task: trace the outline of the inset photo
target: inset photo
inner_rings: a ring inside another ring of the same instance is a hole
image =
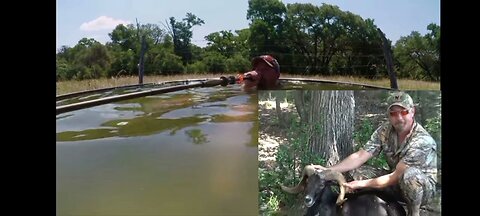
[[[286,91],[258,91],[259,113],[259,209],[260,215],[424,215],[441,215],[441,144],[441,91],[354,90],[290,90]]]

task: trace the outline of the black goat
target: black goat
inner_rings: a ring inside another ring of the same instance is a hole
[[[290,193],[297,193],[303,190],[305,191],[305,197],[304,204],[308,207],[306,215],[311,216],[317,215],[322,216],[401,216],[405,216],[406,212],[400,204],[393,197],[382,191],[372,190],[364,191],[352,194],[345,195],[345,190],[342,184],[346,181],[341,173],[329,170],[317,171],[310,176],[304,175],[300,183],[295,188],[290,188],[282,186],[283,190]],[[336,192],[334,188],[338,185],[340,192]]]

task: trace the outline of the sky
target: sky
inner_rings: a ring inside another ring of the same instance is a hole
[[[158,24],[161,28],[171,16],[177,20],[182,20],[189,12],[204,20],[205,24],[193,27],[193,34],[192,43],[202,47],[206,46],[205,35],[223,30],[237,30],[248,28],[250,21],[245,18],[248,8],[248,0],[57,0],[56,19],[56,50],[65,45],[71,47],[75,46],[79,40],[85,37],[94,39],[104,44],[110,40],[108,34],[113,30],[115,26],[121,23],[125,24],[136,23],[136,18],[140,24]],[[413,31],[418,31],[422,35],[428,32],[426,28],[428,24],[433,23],[440,25],[440,0],[325,0],[281,0],[285,5],[293,3],[309,3],[319,6],[323,3],[336,5],[343,11],[349,11],[365,19],[370,18],[385,34],[394,44],[401,36],[407,36]]]

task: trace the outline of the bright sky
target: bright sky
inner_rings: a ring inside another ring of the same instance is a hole
[[[206,45],[205,36],[211,33],[223,30],[237,30],[248,28],[249,22],[246,18],[248,6],[248,0],[125,0],[57,0],[57,20],[56,47],[57,51],[63,44],[73,48],[82,37],[93,38],[102,43],[110,41],[108,35],[117,24],[124,23],[136,23],[135,18],[142,24],[150,23],[158,24],[162,27],[171,16],[177,20],[182,20],[189,11],[206,22],[202,26],[193,26],[193,43],[203,47]],[[337,5],[342,11],[349,11],[360,16],[364,19],[369,18],[374,19],[374,23],[385,33],[387,37],[395,43],[401,36],[407,36],[413,31],[417,31],[423,34],[428,33],[426,28],[429,23],[440,24],[440,0],[402,0],[398,1],[386,0],[281,0],[285,5],[292,3],[311,3],[319,6],[323,3]]]

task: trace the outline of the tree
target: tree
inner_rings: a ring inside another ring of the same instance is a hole
[[[238,30],[235,34],[230,31],[225,31],[215,32],[208,35],[204,38],[210,42],[207,42],[206,53],[203,60],[207,65],[209,69],[209,72],[245,72],[252,68],[251,67],[250,61],[245,57],[248,56],[248,42],[249,32],[247,28],[242,30]],[[226,62],[226,67],[222,66],[218,67],[224,63],[222,62]],[[221,68],[225,68],[225,71],[217,71]],[[222,58],[216,55],[220,54],[224,57]],[[218,65],[214,68],[218,68],[216,69],[212,68],[213,65]],[[216,60],[213,63],[212,60]]]
[[[205,63],[207,71],[213,73],[221,73],[226,71],[227,67],[226,60],[227,60],[224,56],[217,52],[207,52],[203,60],[204,64]]]
[[[410,35],[406,36],[400,38],[395,45],[394,52],[396,58],[399,64],[400,71],[398,76],[416,79],[423,79],[436,81],[440,80],[440,28],[438,25],[432,23],[427,26],[427,29],[431,31],[423,36],[418,31],[412,31]]]
[[[165,49],[161,49],[157,54],[156,52],[154,57],[152,57],[153,61],[152,65],[154,66],[155,73],[163,75],[167,75],[180,74],[185,70],[185,68],[182,63],[181,58],[170,51],[169,51]]]
[[[81,68],[83,67],[85,69],[77,72],[77,78],[84,79],[88,79],[104,77],[108,74],[108,70],[112,67],[110,66],[111,60],[110,55],[106,47],[98,42],[92,39],[85,40],[85,38],[76,46],[81,46],[86,47],[77,54],[74,63]]]
[[[111,68],[110,68],[108,76],[112,76],[117,77],[115,76],[135,75],[137,71],[137,57],[135,56],[135,52],[131,49],[125,50],[121,50],[121,48],[117,46],[113,47],[110,47],[110,49],[112,54],[111,63]]]
[[[230,31],[222,31],[218,32],[214,32],[204,37],[208,41],[207,44],[206,50],[209,51],[214,51],[219,53],[225,57],[229,58],[233,56],[235,53],[235,47],[234,34]]]
[[[296,69],[309,74],[315,73],[332,74],[339,72],[346,74],[361,73],[379,61],[373,61],[369,55],[378,55],[381,42],[376,34],[376,28],[372,20],[368,20],[364,21],[360,16],[347,12],[341,11],[338,6],[323,4],[319,7],[311,4],[304,4],[296,3],[287,5],[287,14],[285,20],[285,42],[293,49],[294,53],[293,57],[296,64],[301,66]],[[330,65],[332,61],[337,71],[333,71]],[[357,70],[363,66],[363,70]]]
[[[236,53],[237,54],[246,58],[248,57],[250,51],[249,40],[251,33],[250,29],[248,28],[244,28],[246,29],[236,30],[235,32],[237,35],[238,36],[234,38]]]
[[[254,56],[268,53],[278,57],[277,58],[281,63],[283,59],[277,56],[286,50],[282,50],[284,46],[281,40],[282,37],[284,17],[286,12],[286,7],[280,0],[248,0],[249,7],[247,13],[247,19],[251,20],[250,29],[251,32],[249,42],[251,49],[251,55]]]
[[[170,35],[173,39],[174,46],[174,50],[175,54],[181,57],[184,65],[190,62],[192,58],[192,54],[190,49],[190,45],[191,39],[193,35],[192,28],[197,25],[201,26],[205,22],[199,18],[195,15],[191,13],[187,13],[185,18],[181,21],[176,21],[174,17],[170,17],[168,26]]]
[[[136,36],[136,32],[133,25],[130,24],[126,26],[122,24],[118,24],[112,32],[108,34],[112,42],[110,43],[117,45],[119,45],[123,51],[126,51],[130,49],[134,50],[135,48],[135,43],[137,40]]]
[[[319,157],[327,159],[327,167],[337,163],[353,152],[354,111],[355,104],[353,91],[336,91],[305,91],[304,98],[302,101],[296,101],[297,105],[297,110],[302,119],[308,126],[308,133],[312,135],[309,141],[310,151],[317,153]],[[305,104],[301,104],[303,101],[309,101]]]
[[[332,63],[335,64],[339,60],[345,62],[342,64],[332,65],[332,71],[337,71],[342,75],[352,75],[365,76],[369,78],[373,78],[387,75],[384,65],[384,54],[382,48],[382,41],[373,20],[369,19],[363,20],[360,16],[347,12],[346,12],[344,21],[347,29],[346,36],[339,38],[340,49],[337,55],[332,58]]]

